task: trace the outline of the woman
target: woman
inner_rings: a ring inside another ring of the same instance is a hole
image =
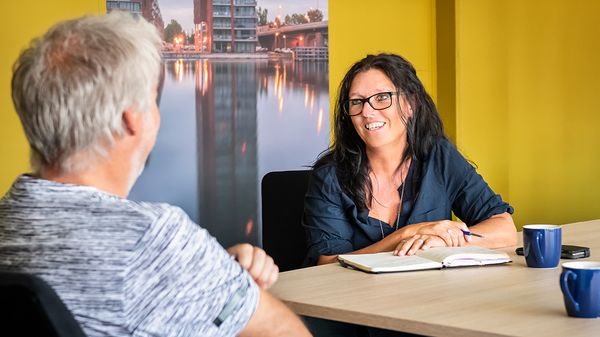
[[[412,255],[418,250],[438,246],[454,246],[475,245],[493,248],[514,245],[516,241],[516,231],[512,217],[513,208],[494,193],[483,179],[446,138],[440,117],[432,100],[425,90],[411,64],[400,56],[389,54],[369,55],[352,66],[342,81],[335,109],[334,143],[316,162],[305,200],[304,226],[307,232],[309,246],[308,259],[312,265],[334,262],[338,254],[392,251],[397,255]],[[468,236],[465,231],[476,233],[483,237]],[[452,221],[452,211],[461,221]]]

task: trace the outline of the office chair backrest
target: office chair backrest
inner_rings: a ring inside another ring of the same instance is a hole
[[[262,180],[262,228],[263,248],[275,261],[281,271],[285,271],[300,268],[307,252],[306,235],[301,223],[304,209],[304,199],[307,189],[310,170],[303,170],[299,171],[291,171],[271,172],[265,175]]]
[[[33,275],[20,273],[0,272],[0,336],[36,336],[61,337],[65,336],[80,337],[86,337],[81,328],[71,313],[51,287],[43,280]]]

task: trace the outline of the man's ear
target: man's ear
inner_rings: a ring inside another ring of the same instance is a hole
[[[122,112],[122,120],[125,133],[129,135],[136,135],[140,132],[142,127],[141,122],[141,118],[140,113],[131,108],[129,108]]]

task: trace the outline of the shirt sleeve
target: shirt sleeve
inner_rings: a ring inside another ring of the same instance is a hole
[[[347,217],[343,204],[343,200],[344,196],[335,176],[335,169],[332,167],[323,167],[314,171],[310,179],[305,199],[305,206],[303,220],[303,225],[306,231],[308,245],[307,262],[311,265],[316,265],[319,255],[335,255],[349,252],[353,250],[352,242],[353,230],[352,226]]]
[[[162,212],[137,243],[125,276],[126,315],[129,329],[133,336],[235,336],[244,328],[256,309],[259,298],[258,288],[250,276],[218,243],[208,232],[197,225],[180,209],[166,205]]]
[[[501,196],[495,193],[478,173],[475,169],[451,144],[446,143],[446,164],[444,167],[449,195],[452,202],[452,209],[456,216],[469,226],[475,225],[489,218],[494,215],[506,212],[511,214],[515,211],[510,205],[502,200]]]

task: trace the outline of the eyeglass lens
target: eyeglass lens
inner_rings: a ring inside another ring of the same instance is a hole
[[[391,97],[392,93],[388,92],[383,92],[381,93],[377,93],[369,97],[363,99],[357,98],[348,100],[346,104],[346,110],[348,114],[352,116],[357,115],[361,113],[365,102],[369,104],[372,108],[376,110],[380,110],[385,109],[391,106],[392,102]]]

